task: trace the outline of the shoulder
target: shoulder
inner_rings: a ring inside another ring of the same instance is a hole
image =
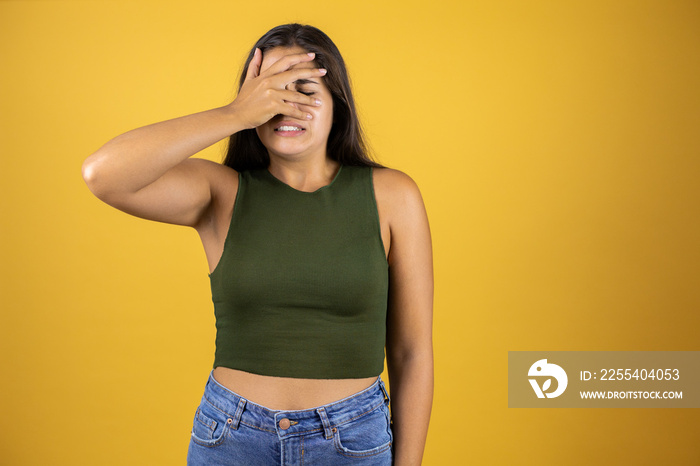
[[[209,191],[209,205],[195,226],[202,235],[209,230],[217,232],[230,216],[238,190],[239,180],[238,172],[229,167],[219,163],[205,159],[192,157],[182,163],[185,169],[193,175],[206,179]]]
[[[402,208],[404,209],[413,207],[414,209],[423,205],[422,197],[418,185],[410,176],[399,170],[388,168],[373,168],[373,180],[376,198],[378,203],[381,201],[388,207],[392,207],[395,209]]]
[[[420,257],[429,257],[422,254],[431,250],[430,232],[426,210],[421,193],[416,182],[408,175],[398,170],[386,168],[374,168],[373,177],[377,207],[380,217],[384,219],[389,229],[391,239],[388,259],[390,266],[397,270],[407,270],[405,266]]]
[[[205,159],[193,157],[184,161],[183,164],[187,169],[207,179],[210,188],[213,202],[220,197],[228,197],[232,190],[234,195],[237,189],[239,181],[239,177],[238,172],[229,167],[219,163]]]
[[[214,181],[217,181],[221,179],[230,179],[234,178],[237,180],[238,176],[238,172],[229,167],[217,162],[206,159],[194,157],[192,157],[182,162],[183,165],[188,167],[189,170],[192,170],[206,176]]]
[[[395,169],[383,167],[384,168],[372,168],[375,183],[394,185],[398,187],[416,184],[410,176],[403,172]]]
[[[393,244],[394,240],[398,240],[406,244],[411,243],[405,239],[422,237],[424,232],[428,230],[427,214],[421,193],[415,181],[408,175],[398,170],[387,168],[373,168],[373,177],[375,198],[379,214],[384,220],[389,229]]]

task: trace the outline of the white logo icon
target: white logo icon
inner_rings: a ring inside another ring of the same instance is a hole
[[[559,366],[555,364],[551,364],[547,363],[547,359],[541,359],[533,364],[529,369],[528,376],[547,376],[552,377],[557,380],[557,387],[555,391],[550,393],[544,393],[550,388],[551,382],[551,378],[547,379],[541,389],[536,379],[528,379],[538,398],[555,398],[562,394],[566,389],[568,382],[568,378],[565,371]]]

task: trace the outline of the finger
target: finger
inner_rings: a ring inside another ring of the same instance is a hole
[[[308,120],[312,119],[312,115],[296,107],[290,103],[281,104],[278,110],[279,114],[280,114],[299,120]]]
[[[327,71],[321,68],[295,68],[297,69],[288,70],[280,73],[270,78],[269,78],[275,88],[285,89],[287,85],[301,79],[305,79],[315,77],[321,77],[326,75]]]
[[[287,90],[280,91],[282,100],[308,106],[319,107],[322,103],[318,98],[312,97],[296,91]]]
[[[261,63],[262,63],[262,54],[259,48],[256,47],[255,49],[253,58],[249,64],[245,80],[245,82],[258,76]]]
[[[287,70],[291,67],[299,63],[311,61],[315,58],[315,53],[300,53],[298,54],[294,54],[283,56],[263,72],[259,75],[265,76],[269,76],[277,74]]]

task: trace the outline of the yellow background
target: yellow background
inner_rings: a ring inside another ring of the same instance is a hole
[[[432,227],[435,259],[435,400],[424,464],[699,464],[698,428],[700,414],[694,409],[507,409],[507,350],[698,350],[700,295],[700,137],[700,4],[696,1],[359,1],[352,2],[0,1],[1,100],[0,143],[1,254],[0,387],[0,463],[10,465],[147,465],[184,464],[192,420],[213,360],[215,328],[204,254],[194,230],[136,219],[99,202],[86,188],[79,173],[82,160],[112,137],[136,127],[228,104],[243,60],[257,38],[276,24],[297,21],[316,25],[332,37],[348,62],[364,124],[380,162],[412,175],[422,190]],[[216,144],[198,155],[220,161],[224,144]]]

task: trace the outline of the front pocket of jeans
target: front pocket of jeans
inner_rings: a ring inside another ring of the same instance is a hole
[[[334,441],[337,451],[345,456],[358,457],[366,457],[376,455],[382,453],[391,448],[392,440],[392,436],[390,430],[388,410],[385,404],[376,409],[352,421],[337,426],[334,436]]]
[[[219,445],[225,440],[230,426],[231,420],[225,413],[217,411],[215,407],[209,407],[204,401],[197,409],[194,417],[193,426],[191,434],[193,442],[200,445],[208,447],[214,447]]]

